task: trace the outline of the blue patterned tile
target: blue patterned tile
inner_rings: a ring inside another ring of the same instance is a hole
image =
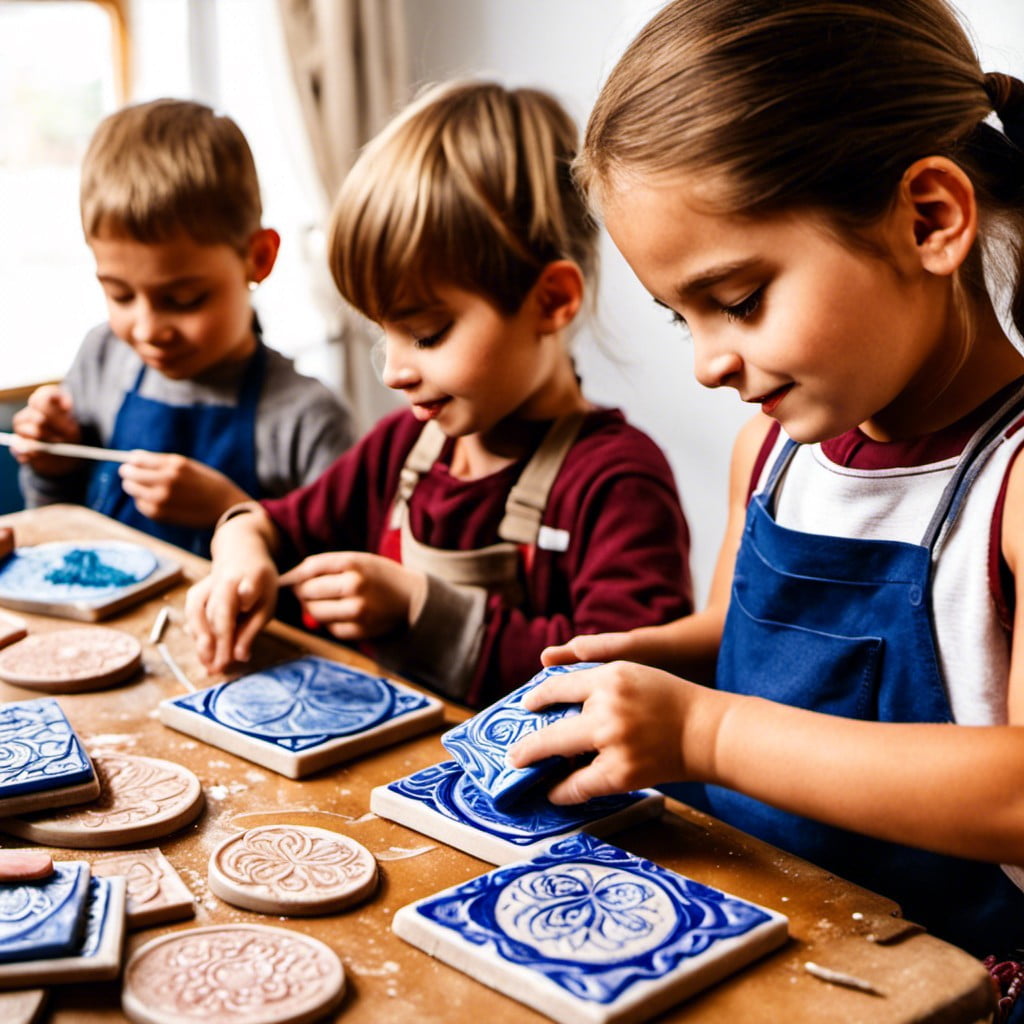
[[[456,762],[446,760],[372,791],[370,807],[376,813],[497,865],[535,855],[552,840],[583,830],[604,836],[659,813],[665,800],[653,789],[596,799],[580,806],[554,806],[541,794],[526,797],[511,811],[500,811],[479,787],[468,778]]]
[[[146,548],[134,543],[113,541],[81,542],[57,542],[18,548],[0,568],[0,602],[27,600],[60,604],[105,598],[118,594],[144,580],[152,574],[158,565],[158,558]]]
[[[72,861],[54,864],[54,874],[45,880],[15,883],[0,883],[0,963],[62,956],[73,952],[82,941],[91,871],[87,862]]]
[[[645,1020],[785,942],[788,920],[778,913],[721,892],[582,833],[557,842],[536,858],[511,864],[398,910],[392,926],[397,935],[487,984],[564,1023]]]
[[[127,885],[124,877],[95,877],[87,881],[87,894],[82,933],[72,949],[65,954],[0,964],[0,989],[78,982],[108,980],[117,977],[120,972],[126,921]]]
[[[579,713],[579,705],[553,705],[539,712],[532,712],[521,706],[524,695],[548,677],[577,670],[595,667],[595,663],[578,663],[570,665],[545,668],[524,685],[445,733],[441,738],[442,744],[467,774],[493,801],[499,809],[508,809],[528,790],[544,781],[566,763],[564,758],[549,758],[524,768],[513,768],[507,764],[507,753],[510,747],[527,735],[565,717]]]
[[[158,710],[162,722],[295,778],[353,755],[430,728],[442,720],[444,708],[439,701],[400,684],[317,656],[307,656],[200,691],[163,701]]]
[[[58,789],[90,782],[94,777],[93,767],[80,742],[57,701],[51,697],[0,704],[0,800],[29,793]]]

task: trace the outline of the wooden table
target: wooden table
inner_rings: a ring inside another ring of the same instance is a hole
[[[134,634],[144,645],[144,674],[120,688],[59,698],[90,752],[112,751],[156,756],[184,764],[199,777],[208,800],[198,822],[158,844],[197,897],[196,919],[130,933],[125,955],[157,934],[210,924],[260,921],[314,935],[333,947],[345,966],[348,990],[338,1018],[351,1023],[412,1022],[419,1024],[542,1022],[545,1018],[423,954],[391,934],[390,921],[399,906],[490,870],[490,865],[398,825],[368,814],[370,789],[445,758],[437,731],[302,780],[291,780],[162,726],[154,713],[159,700],[184,691],[147,638],[160,607],[169,606],[173,615],[162,640],[197,689],[223,679],[206,676],[181,625],[186,587],[206,573],[206,562],[80,507],[64,505],[0,517],[0,525],[14,526],[19,546],[57,540],[120,538],[140,541],[179,560],[185,566],[185,581],[105,623]],[[783,912],[790,918],[791,941],[779,951],[661,1017],[665,1021],[764,1024],[803,1022],[973,1022],[989,1019],[994,1002],[986,971],[971,957],[900,919],[896,905],[672,800],[661,818],[612,836],[617,845],[704,882]],[[211,895],[206,884],[208,857],[220,840],[247,827],[270,823],[306,824],[342,830],[367,846],[379,859],[383,881],[374,899],[356,909],[324,918],[278,919],[238,910]],[[57,1024],[96,1024],[123,1021],[118,982],[53,988],[49,1018]],[[274,622],[256,644],[253,668],[309,651],[372,670],[377,667],[350,650]],[[885,995],[873,995],[818,980],[802,968],[807,960],[866,979]],[[70,626],[67,620],[23,614],[33,634]],[[0,682],[0,700],[27,699],[39,694]],[[107,851],[56,850],[55,859],[96,859]],[[466,711],[450,704],[445,715],[449,724],[466,718]],[[0,847],[25,847],[25,842],[0,835]]]

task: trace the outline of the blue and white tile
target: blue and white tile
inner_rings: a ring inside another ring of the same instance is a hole
[[[580,713],[580,705],[555,705],[538,712],[529,711],[521,705],[524,695],[549,677],[577,670],[596,667],[594,663],[579,663],[542,669],[527,683],[462,723],[447,731],[441,738],[442,744],[467,774],[488,795],[498,808],[508,809],[530,789],[542,783],[566,764],[565,758],[549,758],[523,768],[514,768],[508,764],[507,756],[509,748],[526,736],[568,716]]]
[[[538,857],[501,867],[475,879],[401,908],[394,917],[393,930],[402,938],[483,983],[565,1024],[605,1024],[612,1021],[642,1021],[663,1011],[785,943],[788,919],[777,912],[712,888],[582,833],[554,843]]]
[[[402,684],[312,654],[205,690],[165,700],[159,706],[159,718],[164,724],[290,777],[298,778],[432,728],[443,721],[443,703]]]
[[[455,761],[445,761],[371,791],[370,809],[378,815],[429,836],[483,860],[499,865],[534,856],[553,841],[583,831],[603,837],[659,814],[665,799],[654,789],[596,799],[579,806],[554,806],[540,793],[527,796],[510,811],[500,811]]]
[[[99,785],[93,766],[78,737],[57,700],[53,698],[37,698],[0,704],[0,817],[47,807],[54,807],[90,800],[99,794]]]
[[[109,980],[120,974],[125,932],[126,880],[122,877],[94,878],[88,884],[88,900],[84,931],[75,947],[66,955],[0,964],[0,990],[33,986]]]
[[[90,869],[84,860],[55,863],[53,874],[43,880],[0,884],[0,964],[32,959],[57,957],[71,953],[80,944],[87,911]]]
[[[0,566],[0,604],[15,609],[89,621],[105,617],[143,599],[174,582],[181,574],[180,564],[137,543],[113,540],[94,541],[82,540],[56,542],[20,547]]]

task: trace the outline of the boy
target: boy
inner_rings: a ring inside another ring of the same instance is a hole
[[[276,231],[262,226],[259,187],[251,151],[235,122],[196,102],[163,99],[123,108],[100,123],[83,161],[80,199],[83,228],[107,302],[110,321],[89,332],[62,385],[43,385],[14,417],[14,430],[26,439],[80,442],[133,452],[126,463],[91,463],[23,449],[14,451],[21,465],[20,482],[28,508],[65,500],[81,503],[201,555],[208,554],[213,527],[225,509],[245,498],[281,495],[317,477],[352,441],[351,414],[323,384],[298,374],[288,359],[263,344],[250,292],[272,272],[281,240]]]

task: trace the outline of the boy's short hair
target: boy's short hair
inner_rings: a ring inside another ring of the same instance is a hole
[[[482,296],[506,315],[517,311],[545,265],[561,258],[575,261],[588,279],[595,276],[597,260],[597,227],[570,173],[577,146],[577,125],[552,95],[536,89],[507,89],[496,83],[470,80],[434,86],[412,103],[366,146],[340,188],[331,218],[328,247],[329,265],[341,294],[359,311],[378,322],[392,318],[403,309],[431,303],[434,288],[448,284]]]
[[[79,208],[86,239],[108,231],[148,243],[166,241],[182,231],[200,244],[227,244],[243,253],[252,234],[261,227],[262,208],[255,164],[245,137],[234,121],[197,102],[165,98],[125,107],[105,118],[95,131],[82,164]]]

